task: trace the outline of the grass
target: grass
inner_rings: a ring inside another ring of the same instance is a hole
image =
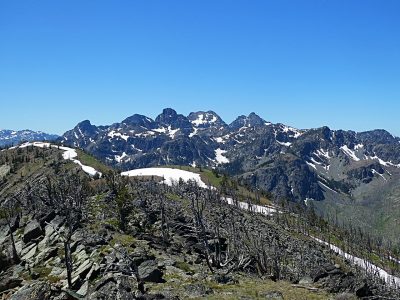
[[[284,300],[320,300],[333,299],[333,297],[325,291],[321,290],[312,291],[302,287],[294,285],[286,281],[280,281],[276,282],[269,280],[264,280],[257,278],[245,278],[238,283],[234,284],[219,284],[215,282],[194,280],[190,278],[186,280],[173,274],[168,276],[169,279],[174,278],[178,280],[150,286],[150,290],[153,292],[171,289],[183,299],[187,299],[187,295],[185,292],[185,286],[189,284],[201,284],[212,289],[212,293],[201,297],[190,299],[230,300],[239,299],[267,299],[267,294],[273,292],[281,293]]]
[[[109,167],[104,164],[91,155],[79,149],[77,149],[78,159],[82,164],[93,167],[95,169],[103,173],[104,174],[113,169]]]
[[[175,263],[175,267],[178,268],[187,273],[193,273],[193,271],[191,267],[188,263],[180,261],[178,261]]]
[[[134,237],[125,234],[115,233],[110,243],[113,247],[117,244],[118,244],[124,247],[129,248],[135,243],[135,241]]]
[[[284,281],[275,282],[268,280],[246,280],[236,284],[228,285],[209,283],[209,286],[214,290],[214,294],[201,298],[213,300],[222,299],[227,300],[244,298],[247,297],[253,299],[267,299],[266,294],[273,292],[280,292],[285,300],[325,300],[330,298],[328,294],[324,291],[311,291],[307,289],[292,285],[291,283]]]
[[[218,175],[210,169],[201,168],[197,168],[189,166],[168,165],[160,167],[178,169],[195,173],[200,175],[203,182],[219,189],[223,180],[223,175],[220,174]],[[237,194],[240,199],[244,201],[250,198],[254,203],[256,198],[255,193],[242,186],[237,185]],[[268,205],[272,204],[271,200],[264,196],[260,196],[260,203],[256,204]],[[228,185],[235,185],[231,179],[228,179]]]
[[[213,172],[212,170],[202,168],[198,168],[189,166],[169,165],[165,165],[167,166],[161,166],[159,167],[165,168],[169,168],[178,169],[195,173],[200,175],[201,178],[204,183],[209,184],[217,188],[221,186],[222,176],[217,177]]]
[[[34,267],[33,269],[32,267],[32,272],[35,272],[39,274],[39,278],[43,278],[48,276],[51,273],[52,269],[48,267]]]

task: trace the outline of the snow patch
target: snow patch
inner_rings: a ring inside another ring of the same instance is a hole
[[[317,170],[316,166],[314,166],[316,165],[310,162],[306,161],[307,165],[308,165],[316,170]]]
[[[388,180],[381,174],[374,169],[371,170],[373,174],[376,174],[383,178],[386,182]]]
[[[334,245],[328,243],[317,238],[313,237],[312,236],[313,239],[322,244],[328,245],[330,249],[341,256],[345,257],[348,260],[355,264],[371,273],[375,273],[379,275],[379,277],[383,279],[386,283],[390,284],[394,284],[395,286],[399,286],[400,284],[400,278],[394,276],[389,274],[384,270],[376,266],[368,261],[367,260],[356,257],[350,254],[345,252],[341,249]]]
[[[166,128],[162,127],[162,128],[153,129],[153,131],[160,133],[165,133],[166,132]]]
[[[220,143],[224,144],[225,142],[223,137],[217,137],[213,139],[218,143]]]
[[[391,166],[395,167],[400,168],[400,164],[395,164],[390,161],[389,162],[385,161],[378,157],[379,156],[374,155],[373,158],[371,155],[370,157],[366,156],[365,155],[365,159],[374,160],[378,160],[379,163],[384,166]]]
[[[321,148],[321,149],[318,150],[314,153],[318,156],[322,156],[328,159],[330,159],[331,158],[329,154],[329,152],[327,149],[325,152],[325,150]]]
[[[129,156],[125,153],[127,152],[123,152],[121,156],[117,155],[115,155],[115,159],[119,164],[125,157]]]
[[[126,141],[127,141],[129,137],[128,135],[124,135],[120,133],[113,130],[109,132],[107,136],[112,137],[110,138],[119,137],[125,140]]]
[[[217,117],[215,115],[207,114],[199,114],[197,119],[190,122],[193,124],[197,127],[201,125],[211,123],[215,123],[217,121]],[[207,120],[207,116],[208,117],[211,116],[213,117],[209,120]]]
[[[277,140],[276,141],[277,143],[284,146],[288,147],[292,145],[292,143],[288,142],[281,142]]]
[[[360,159],[356,156],[354,151],[348,148],[347,145],[343,145],[345,146],[340,147],[341,150],[352,159],[355,161],[360,161]]]
[[[241,209],[242,209],[253,212],[258,213],[265,215],[269,215],[273,214],[277,212],[276,208],[275,208],[271,206],[263,206],[245,202],[237,201],[235,201],[231,198],[221,198],[224,200],[230,205],[236,205]]]
[[[196,128],[193,129],[195,130],[191,133],[189,135],[190,138],[194,136],[195,135],[197,135],[198,129]]]
[[[183,170],[168,168],[145,168],[141,169],[137,169],[124,172],[121,173],[122,176],[136,177],[139,176],[156,176],[164,178],[164,183],[170,186],[177,182],[181,179],[186,182],[190,181],[194,181],[200,186],[198,187],[207,188],[207,186],[201,179],[200,175],[195,173]]]
[[[335,193],[339,193],[338,192],[332,189],[328,186],[322,182],[320,181],[317,182],[320,184],[325,188]]]
[[[216,162],[220,164],[229,163],[229,159],[224,156],[223,154],[227,152],[226,150],[223,150],[219,148],[215,150]]]

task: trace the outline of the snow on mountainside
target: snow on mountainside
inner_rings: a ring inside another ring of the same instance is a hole
[[[2,147],[14,145],[18,144],[24,141],[28,142],[31,141],[53,141],[59,138],[59,136],[51,134],[48,134],[40,131],[24,130],[19,131],[9,130],[0,130],[0,147]]]
[[[356,197],[372,186],[391,184],[400,176],[396,170],[400,169],[400,139],[383,130],[376,130],[358,133],[352,131],[332,130],[327,127],[305,130],[300,130],[287,125],[270,123],[254,113],[239,117],[228,125],[213,111],[192,112],[187,117],[167,107],[154,119],[136,114],[118,123],[107,126],[96,126],[87,121],[81,122],[73,129],[65,133],[62,138],[63,143],[68,146],[80,147],[110,165],[117,166],[124,170],[152,167],[162,165],[194,165],[221,169],[245,183],[272,193],[278,200],[283,198],[302,203],[307,199],[319,201],[327,198],[338,197],[345,199]]]

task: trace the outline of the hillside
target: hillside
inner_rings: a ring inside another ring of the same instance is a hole
[[[189,298],[234,299],[241,297],[255,299],[333,299],[337,297],[357,297],[377,295],[395,299],[397,291],[381,279],[331,252],[327,246],[311,237],[335,233],[309,212],[287,210],[282,207],[279,213],[265,215],[251,212],[238,202],[247,194],[247,207],[260,200],[243,187],[237,187],[231,179],[224,179],[225,183],[219,182],[219,189],[205,189],[190,181],[169,186],[147,178],[120,176],[109,169],[99,177],[86,172],[82,165],[98,170],[108,168],[86,154],[78,153],[72,160],[65,155],[69,150],[58,147],[38,147],[32,145],[0,152],[0,195],[3,219],[0,225],[1,254],[0,293],[4,299],[137,299],[185,299]],[[205,170],[196,170],[198,174],[215,182],[223,175]],[[353,248],[349,236],[336,241]],[[222,199],[229,196],[233,198],[232,206]],[[236,199],[242,190],[242,196]]]

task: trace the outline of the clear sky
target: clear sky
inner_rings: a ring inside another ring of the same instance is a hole
[[[326,124],[335,129],[353,129],[359,131],[382,127],[400,137],[400,1],[396,0],[267,0],[253,1],[213,0],[167,1],[139,0],[114,1],[91,0],[32,0],[0,1],[0,128],[15,129],[27,128],[61,134],[82,120],[89,119],[95,124],[111,124],[137,112],[154,118],[164,107],[171,107],[184,114],[199,110],[214,110],[228,123],[238,115],[256,112],[268,121],[285,123],[300,128],[318,127]]]

